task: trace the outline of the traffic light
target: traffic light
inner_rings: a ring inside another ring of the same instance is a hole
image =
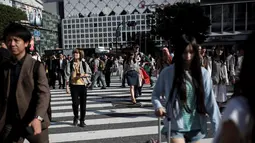
[[[131,27],[136,26],[136,22],[134,21],[129,21],[131,22],[127,22],[127,26]]]

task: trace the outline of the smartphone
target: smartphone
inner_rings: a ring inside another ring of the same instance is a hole
[[[26,130],[29,135],[34,135],[34,128],[33,130],[32,126],[28,126],[27,128],[26,126]]]

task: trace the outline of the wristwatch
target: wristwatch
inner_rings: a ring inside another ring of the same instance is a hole
[[[35,116],[35,119],[37,119],[42,122],[43,120],[44,119],[40,116]]]

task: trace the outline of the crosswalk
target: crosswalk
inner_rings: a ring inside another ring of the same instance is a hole
[[[138,104],[132,105],[130,95],[129,88],[120,88],[120,80],[116,77],[112,77],[111,87],[103,90],[96,88],[92,90],[88,90],[87,108],[85,124],[87,124],[85,128],[71,126],[73,118],[71,96],[62,89],[57,89],[51,90],[51,101],[53,121],[49,129],[49,135],[51,143],[115,143],[144,143],[152,138],[157,139],[158,128],[157,123],[157,119],[154,115],[154,111],[151,102],[151,96],[152,90],[149,85],[145,85],[142,92],[142,96],[137,99]],[[201,142],[206,143],[211,142],[210,134],[209,136]],[[163,141],[167,141],[162,137]]]

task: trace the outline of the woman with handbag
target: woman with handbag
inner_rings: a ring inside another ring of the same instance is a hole
[[[86,108],[87,94],[87,88],[90,84],[91,83],[89,79],[90,79],[92,73],[90,68],[88,64],[85,61],[81,60],[85,57],[82,57],[83,53],[80,50],[76,49],[73,51],[73,55],[74,59],[67,64],[65,72],[65,78],[67,82],[67,86],[68,84],[70,86],[72,101],[72,106],[74,117],[73,121],[73,125],[76,126],[78,125],[78,114],[79,104],[80,106],[80,127],[85,127],[86,124],[85,123]],[[80,101],[79,99],[80,97]]]

